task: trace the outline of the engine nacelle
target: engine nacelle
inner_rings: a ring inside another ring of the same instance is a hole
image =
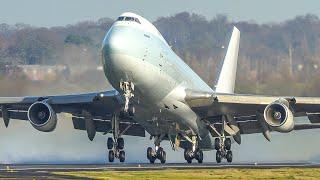
[[[33,127],[38,130],[44,132],[50,132],[54,130],[56,126],[57,122],[57,116],[53,109],[52,108],[47,102],[43,101],[38,101],[40,102],[36,102],[29,107],[28,112],[28,118]]]
[[[265,108],[264,113],[264,118],[267,124],[274,130],[280,132],[289,132],[293,130],[294,126],[294,120],[292,111],[289,108],[289,103],[287,100],[283,99],[280,99],[270,104]]]

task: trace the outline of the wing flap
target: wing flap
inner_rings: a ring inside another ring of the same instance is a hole
[[[308,112],[307,116],[310,122],[313,123],[320,123],[320,114],[318,113],[311,113],[309,114]]]
[[[258,121],[254,120],[249,121],[239,122],[238,121],[238,125],[240,129],[241,134],[247,134],[262,133],[262,129]],[[320,128],[320,123],[312,124],[307,124],[309,123],[303,124],[298,123],[300,124],[295,124],[294,129],[295,130],[300,130],[315,129]],[[270,131],[272,131],[271,128]]]
[[[124,121],[120,121],[119,124],[119,128],[120,132],[123,132],[123,135],[136,136],[141,137],[145,137],[145,129],[140,125],[136,123],[132,122]],[[94,119],[93,118],[95,125],[97,133],[98,132],[106,133],[110,133],[112,129],[112,125],[110,120]],[[82,130],[86,130],[85,119],[81,117],[72,117],[73,125],[75,129]]]
[[[28,120],[27,112],[25,111],[17,111],[9,110],[8,113],[8,117],[9,119],[24,120]],[[0,117],[3,117],[2,111],[1,110]]]

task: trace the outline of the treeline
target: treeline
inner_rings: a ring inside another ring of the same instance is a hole
[[[259,24],[252,22],[233,22],[223,15],[219,15],[209,20],[200,15],[183,12],[173,16],[159,18],[154,23],[175,52],[191,66],[208,84],[213,85],[225,53],[233,25],[237,26],[241,33],[240,51],[238,64],[236,92],[263,94],[261,93],[299,95],[320,95],[319,71],[320,65],[320,19],[314,15],[299,16],[295,18],[281,23]],[[114,21],[108,18],[104,18],[95,22],[89,21],[63,27],[43,28],[34,27],[23,24],[14,25],[0,24],[0,71],[7,65],[34,64],[41,64],[45,65],[62,64],[70,65],[70,71],[83,72],[97,67],[100,63],[100,48],[103,37]]]

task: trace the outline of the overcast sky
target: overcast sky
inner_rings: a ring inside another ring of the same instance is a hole
[[[192,0],[163,0],[159,1],[145,0],[56,0],[0,0],[0,23],[6,23],[10,24],[23,23],[39,26],[59,26],[74,23],[85,20],[96,20],[103,17],[115,18],[123,12],[128,11],[133,11],[145,17],[150,20],[155,20],[161,16],[170,16],[183,11],[194,12],[205,16],[210,19],[217,14],[226,14],[231,20],[252,20],[260,23],[267,22],[277,22],[300,15],[310,13],[320,15],[320,0],[268,0],[263,1],[253,0],[202,0],[198,1]]]

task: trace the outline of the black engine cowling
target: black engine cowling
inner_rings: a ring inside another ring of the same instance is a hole
[[[52,108],[47,102],[43,101],[38,101],[40,102],[36,102],[29,107],[28,112],[28,118],[33,127],[38,130],[44,132],[50,132],[54,130],[56,126],[57,122],[57,116],[53,109]]]
[[[264,113],[264,118],[267,124],[274,130],[280,132],[289,132],[293,130],[294,126],[294,120],[292,111],[289,108],[289,103],[287,100],[283,99],[280,99],[270,104],[265,108]]]

